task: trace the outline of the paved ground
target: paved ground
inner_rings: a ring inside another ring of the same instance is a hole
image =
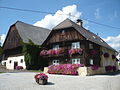
[[[0,76],[0,90],[120,90],[120,74],[114,75],[102,75],[88,76],[84,77],[74,76],[58,75],[48,75],[49,77],[48,85],[39,85],[35,82],[34,77],[34,75],[37,73],[29,72],[13,72],[11,73],[1,73]]]

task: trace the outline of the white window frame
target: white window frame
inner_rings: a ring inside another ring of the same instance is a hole
[[[93,49],[93,43],[89,43],[89,49]]]
[[[89,59],[89,63],[90,65],[94,65],[94,60],[93,59]]]
[[[80,64],[80,58],[75,58],[73,59],[72,60],[72,64]]]
[[[54,65],[59,65],[59,62],[61,61],[57,60],[53,60],[52,63]]]
[[[73,49],[80,48],[80,42],[73,42],[71,48]]]
[[[58,50],[59,49],[59,45],[53,45],[53,50]]]

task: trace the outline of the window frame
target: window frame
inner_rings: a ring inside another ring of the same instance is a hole
[[[80,58],[73,58],[72,60],[72,64],[80,64]]]
[[[52,64],[55,65],[59,65],[60,64],[60,60],[59,60],[56,59],[52,61]]]
[[[53,45],[53,50],[57,50],[61,47],[59,45]]]
[[[93,43],[89,43],[89,49],[93,49],[94,48]]]
[[[80,48],[81,44],[80,46],[80,42],[73,42],[71,46],[72,49],[75,49]]]
[[[89,60],[89,64],[92,65],[94,65],[94,59],[90,58]]]

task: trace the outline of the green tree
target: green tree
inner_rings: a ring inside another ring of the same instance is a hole
[[[40,69],[41,64],[40,59],[41,58],[39,54],[39,53],[41,50],[41,46],[37,45],[35,45],[30,39],[28,43],[23,43],[23,52],[25,57],[26,69],[31,70],[35,70]]]

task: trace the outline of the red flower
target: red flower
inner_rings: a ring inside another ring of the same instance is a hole
[[[42,73],[38,74],[37,74],[34,76],[35,80],[38,80],[39,78],[43,80],[45,79],[46,81],[48,78],[48,76],[46,74]]]

